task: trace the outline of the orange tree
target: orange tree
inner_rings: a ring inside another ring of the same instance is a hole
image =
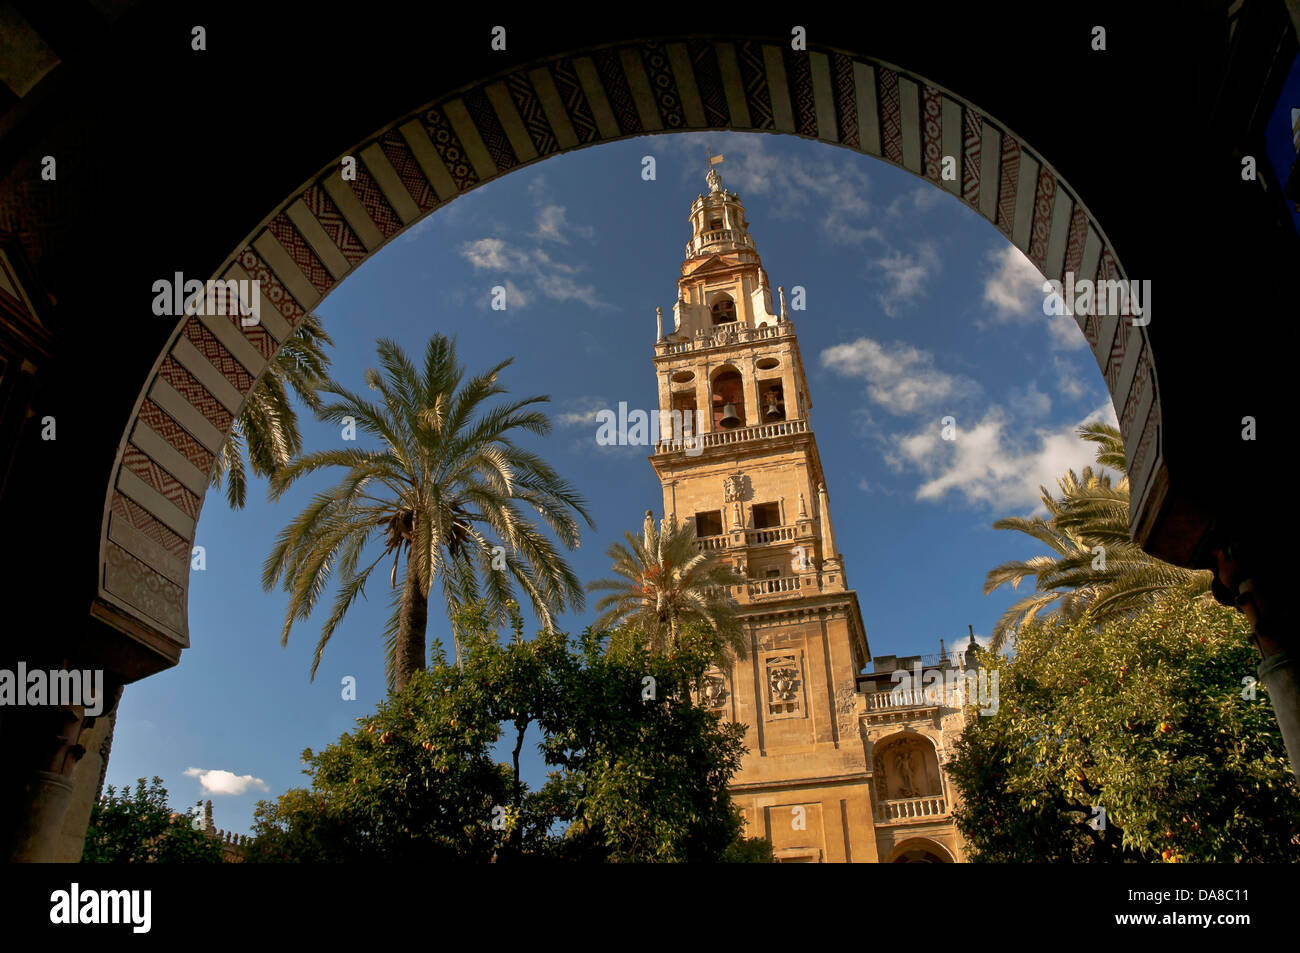
[[[710,861],[770,859],[769,847],[741,838],[741,821],[726,789],[743,753],[743,727],[724,723],[692,701],[690,693],[712,655],[712,642],[702,633],[688,635],[670,658],[633,645],[606,652],[606,637],[589,631],[574,641],[560,633],[543,632],[526,642],[516,607],[511,607],[513,638],[501,641],[480,603],[460,613],[463,669],[448,663],[437,646],[432,667],[414,672],[410,683],[357,723],[360,729],[319,753],[304,752],[312,789],[296,789],[258,807],[255,840],[246,859],[267,861],[466,860]],[[551,772],[545,785],[532,792],[521,777],[520,757],[530,730]],[[511,763],[497,763],[493,751],[499,741],[511,752]]]
[[[203,831],[197,810],[180,815],[168,806],[168,795],[161,778],[155,776],[147,786],[144,778],[139,779],[134,791],[125,785],[119,792],[110,784],[101,798],[93,805],[82,857],[82,863],[219,863],[224,859],[220,842]]]
[[[1239,613],[1199,600],[1172,596],[1128,618],[1093,627],[1085,621],[1037,620],[1020,628],[1013,659],[983,654],[980,661],[999,672],[997,713],[976,717],[964,733],[948,770],[964,802],[955,817],[976,861],[1292,861],[1300,856],[1300,798],[1267,695],[1255,679],[1257,659],[1249,643],[1249,626]]]

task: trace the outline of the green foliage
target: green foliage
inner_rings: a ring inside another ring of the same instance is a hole
[[[135,791],[125,787],[119,794],[111,784],[97,803],[93,806],[82,857],[82,863],[220,863],[224,857],[219,841],[193,825],[198,813],[178,815],[168,807],[168,796],[160,777],[154,777],[147,787],[145,779],[139,779]]]
[[[731,863],[776,863],[773,846],[768,840],[761,838],[740,837],[729,846],[720,858],[720,862]]]
[[[978,861],[1293,861],[1300,856],[1300,797],[1267,694],[1254,680],[1258,658],[1249,643],[1249,625],[1239,613],[1201,600],[1171,596],[1131,618],[1094,626],[1085,621],[1040,620],[1021,627],[1015,658],[981,657],[999,671],[999,703],[996,715],[975,717],[960,741],[948,770],[964,801],[955,818]],[[1094,831],[1085,824],[1096,805],[1106,810],[1106,831]]]
[[[730,595],[730,587],[738,581],[731,567],[711,552],[697,552],[694,525],[689,520],[675,527],[666,520],[657,527],[648,513],[642,534],[625,533],[626,545],[615,541],[607,551],[617,577],[588,583],[588,592],[606,592],[595,607],[599,614],[595,627],[606,631],[619,628],[656,652],[673,652],[685,627],[694,623],[711,634],[719,653],[728,652],[741,660],[747,656],[746,633],[737,616],[737,605]]]
[[[360,728],[319,754],[304,752],[312,790],[292,790],[274,803],[261,802],[248,860],[520,860],[545,858],[604,862],[752,859],[762,851],[739,840],[741,821],[726,788],[743,755],[743,727],[723,723],[691,700],[690,691],[709,661],[707,642],[698,641],[670,659],[634,645],[608,653],[605,638],[589,630],[576,640],[545,630],[530,642],[522,639],[517,607],[512,607],[513,638],[503,643],[490,628],[488,611],[479,603],[459,613],[464,649],[461,669],[440,658],[358,723]],[[529,730],[552,770],[541,790],[531,792],[519,777],[519,756]],[[511,743],[513,764],[494,764],[491,749],[500,737]]]
[[[289,597],[281,641],[286,643],[294,623],[309,617],[332,581],[336,589],[332,610],[321,631],[312,668],[313,678],[326,646],[380,563],[392,563],[388,583],[396,591],[385,639],[389,687],[399,689],[424,662],[428,603],[434,582],[439,583],[459,650],[458,611],[482,599],[492,620],[502,625],[517,585],[546,629],[552,629],[555,614],[567,607],[582,609],[585,597],[575,574],[533,517],[538,516],[567,550],[578,546],[581,519],[592,525],[584,499],[542,459],[515,443],[521,434],[549,435],[551,421],[535,406],[550,400],[546,395],[488,403],[507,391],[497,380],[509,359],[468,380],[451,338],[431,336],[419,368],[393,340],[377,341],[380,369],[366,371],[366,385],[379,396],[373,401],[330,379],[319,390],[339,398],[318,408],[320,420],[356,430],[376,444],[370,448],[355,445],[304,454],[278,470],[271,482],[276,499],[301,478],[324,471],[343,472],[336,486],[319,494],[280,534],[264,564],[262,582],[268,591],[281,582]]]
[[[315,314],[308,315],[284,343],[265,373],[253,388],[235,420],[230,433],[215,461],[210,483],[214,489],[221,490],[224,478],[228,503],[233,508],[242,510],[246,501],[248,470],[258,477],[274,477],[280,469],[303,449],[297,414],[289,397],[290,390],[313,412],[322,406],[317,390],[327,377],[330,360],[323,347],[334,344]]]
[[[1187,598],[1203,596],[1210,590],[1211,573],[1180,568],[1147,554],[1131,539],[1129,529],[1129,491],[1122,438],[1116,428],[1100,423],[1081,427],[1078,436],[1097,445],[1096,462],[1121,474],[1116,484],[1108,474],[1086,467],[1080,475],[1071,470],[1057,482],[1061,496],[1055,497],[1043,486],[1040,497],[1049,517],[1009,517],[994,522],[994,528],[1021,531],[1049,549],[1052,554],[1005,562],[988,572],[984,588],[985,595],[1008,583],[1015,589],[1026,579],[1034,579],[1035,593],[1011,605],[995,625],[991,634],[991,646],[996,652],[1024,626],[1044,613],[1069,620],[1082,619],[1095,623],[1121,619],[1171,594]]]

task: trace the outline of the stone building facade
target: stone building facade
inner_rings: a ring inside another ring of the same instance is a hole
[[[849,588],[832,527],[827,486],[810,418],[811,396],[782,287],[774,298],[738,194],[724,189],[716,169],[709,169],[708,190],[690,206],[692,236],[686,247],[669,328],[660,308],[654,360],[662,436],[650,460],[662,485],[665,520],[694,523],[699,549],[718,554],[736,573],[732,591],[751,639],[748,659],[709,673],[704,698],[723,717],[746,725],[748,754],[731,787],[751,835],[767,837],[782,862],[871,862],[891,860],[961,860],[963,847],[951,820],[953,797],[942,768],[965,714],[953,698],[931,702],[889,689],[892,668],[861,676],[871,658],[857,594]],[[798,309],[802,289],[792,289]]]

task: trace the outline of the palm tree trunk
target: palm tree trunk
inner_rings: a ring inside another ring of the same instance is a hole
[[[409,556],[402,600],[397,643],[397,659],[395,687],[398,692],[405,688],[414,672],[425,668],[426,658],[426,636],[428,601],[424,595],[422,583],[412,558]]]

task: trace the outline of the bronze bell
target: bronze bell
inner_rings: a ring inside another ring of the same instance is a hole
[[[740,426],[741,422],[734,403],[729,402],[724,406],[720,424],[724,428],[730,429]]]
[[[781,410],[776,401],[775,397],[769,395],[764,410],[764,418],[769,421],[781,419],[783,415]]]

